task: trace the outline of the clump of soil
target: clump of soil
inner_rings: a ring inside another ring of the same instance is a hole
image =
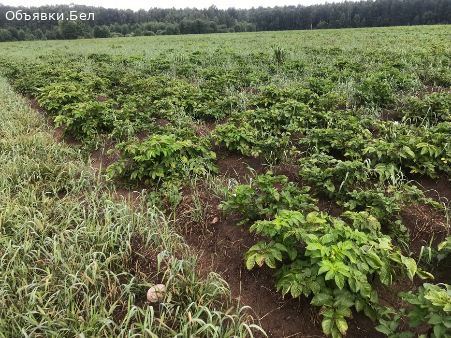
[[[92,166],[96,169],[100,169],[105,170],[107,167],[120,159],[119,151],[114,151],[110,153],[110,149],[114,149],[114,143],[111,141],[106,141],[103,147],[101,147],[96,150],[91,154]]]
[[[95,101],[100,102],[104,102],[109,100],[109,98],[105,96],[100,95],[96,97],[95,100]]]
[[[216,163],[219,168],[221,174],[234,179],[241,183],[245,183],[248,182],[248,178],[256,174],[262,174],[266,172],[270,168],[266,168],[264,160],[260,157],[249,157],[236,153],[232,153],[222,152],[219,148],[219,151],[216,151],[217,155],[217,159]]]
[[[155,120],[154,125],[156,126],[167,127],[165,126],[171,123],[168,120],[164,119],[160,119],[162,118]]]

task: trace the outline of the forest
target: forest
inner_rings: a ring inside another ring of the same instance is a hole
[[[33,7],[17,7],[0,4],[0,42],[9,41],[54,40],[65,39],[163,35],[219,33],[263,31],[351,28],[420,25],[447,24],[451,22],[451,2],[447,0],[369,0],[356,2],[329,3],[307,6],[288,6],[268,8],[261,7],[248,9],[229,8],[223,11],[212,5],[208,8],[163,9],[159,8],[143,9],[137,11],[78,5],[70,6],[65,5]],[[64,13],[67,18],[72,10],[78,13],[94,13],[94,20],[11,20],[6,14],[11,12],[21,11],[29,15],[36,13]]]

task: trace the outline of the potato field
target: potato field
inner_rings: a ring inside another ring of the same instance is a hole
[[[85,40],[0,43],[0,337],[218,337],[337,337],[451,338],[451,27],[430,26],[120,38]],[[158,284],[162,292],[148,300],[146,291]]]

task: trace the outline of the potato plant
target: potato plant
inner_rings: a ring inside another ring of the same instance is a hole
[[[430,283],[426,283],[419,287],[417,294],[412,291],[400,293],[400,295],[405,302],[413,306],[409,308],[402,308],[399,312],[391,311],[394,318],[386,319],[380,319],[380,325],[375,329],[385,334],[390,338],[410,338],[415,337],[414,333],[410,331],[403,331],[399,332],[398,328],[401,317],[407,317],[410,327],[414,328],[420,325],[428,325],[430,328],[426,334],[422,334],[418,337],[424,338],[428,337],[437,338],[446,338],[451,337],[451,285],[444,284],[436,285]]]
[[[265,264],[271,268],[277,268],[275,285],[284,295],[289,294],[294,297],[314,295],[310,304],[321,307],[323,333],[336,338],[346,334],[348,326],[346,318],[351,316],[351,307],[363,312],[375,321],[384,313],[384,308],[378,304],[378,296],[372,285],[375,275],[384,285],[391,286],[397,267],[412,280],[416,276],[423,278],[434,278],[431,274],[418,268],[414,259],[404,256],[399,248],[392,244],[390,237],[382,234],[380,224],[376,218],[366,212],[347,212],[342,216],[345,220],[311,210],[312,206],[307,203],[291,203],[283,198],[286,188],[282,187],[280,193],[274,185],[281,180],[286,181],[286,176],[272,177],[270,173],[258,177],[258,182],[255,187],[242,185],[235,188],[233,196],[221,206],[227,212],[239,212],[248,219],[266,216],[266,220],[258,220],[251,225],[250,231],[267,238],[251,247],[244,256],[245,262],[248,269]],[[257,193],[256,188],[263,184],[264,188]],[[309,201],[309,197],[303,196],[304,200]],[[248,205],[255,206],[248,210]]]
[[[111,176],[119,176],[126,177],[134,181],[139,181],[152,182],[156,183],[160,180],[172,180],[177,179],[182,181],[187,177],[194,175],[202,176],[210,172],[216,172],[217,168],[213,162],[216,157],[215,153],[208,149],[209,142],[205,139],[197,137],[187,132],[181,135],[171,134],[156,134],[150,136],[139,143],[131,142],[124,142],[117,144],[115,149],[120,152],[120,160],[114,163],[107,168],[107,174]]]

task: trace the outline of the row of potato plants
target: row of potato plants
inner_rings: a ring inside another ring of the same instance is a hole
[[[436,177],[442,174],[449,175],[451,169],[448,162],[451,157],[449,138],[451,134],[450,113],[450,93],[443,92],[408,98],[394,110],[399,121],[384,121],[359,115],[359,110],[323,109],[315,104],[325,98],[319,94],[313,101],[312,96],[302,97],[273,95],[265,106],[232,115],[225,125],[220,126],[215,130],[217,142],[224,142],[227,147],[250,156],[275,154],[281,158],[286,150],[292,148],[303,155],[299,161],[301,179],[314,185],[316,190],[334,199],[345,212],[340,219],[325,215],[299,205],[293,206],[291,199],[286,200],[286,187],[278,188],[268,186],[268,182],[275,183],[268,175],[258,177],[256,182],[236,188],[232,197],[221,205],[225,212],[241,212],[245,216],[244,221],[254,221],[249,230],[268,238],[249,249],[245,256],[248,269],[265,264],[276,269],[276,286],[284,295],[290,292],[293,297],[314,295],[310,303],[321,307],[323,332],[337,338],[345,334],[348,326],[345,318],[351,316],[350,307],[355,306],[356,311],[364,311],[371,319],[380,319],[379,331],[391,337],[413,337],[414,333],[397,331],[400,318],[407,315],[413,328],[421,324],[431,324],[431,337],[449,337],[451,333],[451,287],[446,284],[442,287],[427,283],[417,293],[400,293],[403,300],[414,305],[414,309],[402,309],[397,315],[395,310],[380,306],[365,274],[372,275],[378,273],[379,281],[386,285],[391,285],[394,266],[406,271],[410,279],[417,272],[421,278],[433,278],[426,271],[418,270],[413,259],[403,256],[391,239],[380,232],[381,224],[390,226],[391,232],[399,240],[407,230],[402,223],[400,212],[412,203],[425,203],[441,209],[440,203],[425,197],[424,193],[404,177],[412,173]],[[381,95],[361,102],[366,103],[378,101],[384,106],[394,103],[392,95]],[[377,263],[368,261],[372,253],[381,260]],[[286,184],[286,178],[279,178],[278,184]],[[442,252],[448,241],[439,246]],[[355,232],[362,236],[354,238]]]
[[[411,331],[397,332],[400,318],[404,315],[410,319],[410,325],[415,327],[421,324],[430,324],[433,328],[433,337],[448,337],[450,333],[451,307],[451,286],[444,284],[444,287],[427,283],[420,287],[418,294],[408,293],[400,293],[403,300],[415,306],[399,311],[379,304],[377,288],[378,282],[390,287],[394,279],[399,279],[399,272],[411,280],[416,276],[422,279],[434,279],[431,274],[419,268],[413,258],[403,255],[401,249],[392,241],[391,237],[382,233],[380,221],[372,215],[372,211],[346,211],[339,217],[333,217],[326,213],[318,211],[315,200],[307,192],[311,189],[307,186],[299,188],[282,175],[274,176],[271,171],[259,176],[249,184],[237,186],[228,199],[220,204],[225,213],[238,212],[244,216],[240,224],[251,224],[249,230],[265,239],[252,246],[245,255],[245,262],[248,269],[265,264],[271,268],[276,269],[275,278],[276,288],[284,295],[289,294],[293,297],[311,297],[311,304],[321,308],[323,332],[335,338],[346,334],[348,327],[347,318],[352,317],[352,308],[381,323],[376,329],[390,337],[414,337]],[[449,238],[438,247],[445,254],[450,251]]]

